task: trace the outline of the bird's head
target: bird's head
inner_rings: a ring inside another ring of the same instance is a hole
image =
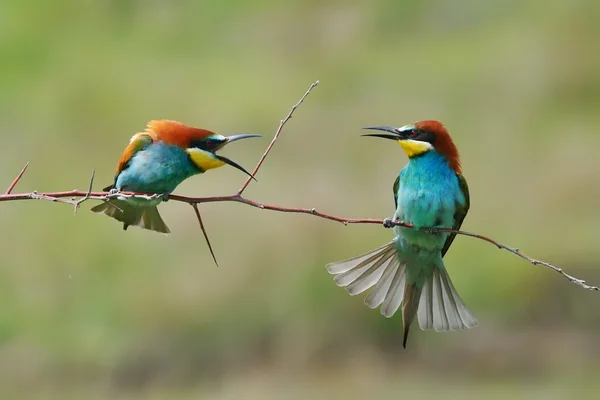
[[[203,171],[220,167],[227,164],[245,173],[254,179],[251,173],[235,162],[230,159],[215,153],[227,144],[238,140],[255,137],[261,137],[261,135],[255,134],[240,134],[229,136],[225,136],[213,133],[202,138],[192,139],[188,144],[186,150],[189,155],[191,160],[197,167]]]
[[[394,140],[398,142],[409,158],[417,157],[431,151],[434,151],[444,156],[447,160],[451,168],[455,170],[457,173],[461,173],[460,159],[458,151],[449,134],[443,124],[437,121],[427,120],[397,128],[389,126],[381,126],[367,127],[362,129],[382,131],[388,133],[365,134],[362,136],[371,136]]]
[[[227,144],[238,140],[255,137],[260,137],[263,135],[253,134],[241,134],[229,136],[224,136],[205,129],[191,127],[175,121],[162,120],[158,121],[152,121],[149,123],[146,131],[156,135],[163,142],[176,145],[184,149],[188,154],[193,164],[203,172],[227,164],[245,173],[254,179],[251,173],[235,162],[223,156],[215,153]]]

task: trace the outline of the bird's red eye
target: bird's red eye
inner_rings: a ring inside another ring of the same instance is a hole
[[[410,137],[413,138],[417,137],[418,133],[416,130],[413,130],[412,132],[411,130]]]

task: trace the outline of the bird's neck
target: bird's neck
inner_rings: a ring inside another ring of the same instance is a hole
[[[430,172],[438,171],[442,172],[446,172],[451,170],[449,163],[446,157],[442,154],[438,153],[434,150],[431,150],[409,158],[409,168],[418,170],[422,170]]]
[[[424,154],[432,150],[432,145],[428,142],[408,140],[402,140],[398,142],[401,148],[402,148],[409,158],[419,156]]]

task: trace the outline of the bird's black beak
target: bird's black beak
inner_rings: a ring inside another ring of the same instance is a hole
[[[257,181],[253,175],[244,168],[232,160],[220,155],[214,153],[214,157],[219,160],[243,172],[253,179],[253,180]]]
[[[374,127],[367,127],[361,128],[367,130],[375,130],[379,131],[390,132],[390,134],[364,134],[360,136],[366,136],[377,137],[397,141],[402,139],[401,132],[396,128],[388,126],[376,126]]]
[[[256,181],[255,177],[249,172],[241,166],[235,162],[223,156],[213,153],[216,158],[221,161],[243,172],[249,176]],[[224,145],[238,140],[255,137],[262,137],[262,135],[256,134],[237,134],[239,135],[234,135],[227,137],[225,141],[219,147],[220,150]]]
[[[239,135],[234,135],[227,137],[226,136],[226,141],[223,143],[225,144],[233,142],[239,140],[247,138],[258,137],[262,137],[262,135],[256,134],[237,134]]]

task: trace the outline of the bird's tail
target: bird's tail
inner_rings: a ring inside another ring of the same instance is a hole
[[[335,275],[334,280],[337,285],[346,289],[350,295],[356,295],[373,287],[364,302],[372,309],[381,306],[380,313],[389,318],[402,306],[404,333],[403,347],[405,347],[411,323],[417,314],[420,328],[424,330],[449,331],[475,327],[478,322],[465,305],[454,287],[442,262],[441,265],[432,265],[429,269],[433,273],[425,274],[427,278],[420,277],[418,272],[425,270],[414,263],[422,263],[422,260],[403,259],[402,254],[398,252],[395,242],[391,242],[366,254],[346,260],[328,264],[326,268],[330,274]],[[417,276],[413,277],[413,269]]]
[[[132,205],[125,201],[114,199],[96,206],[91,209],[93,213],[104,214],[117,220],[123,222],[123,229],[125,230],[130,226],[135,226],[167,234],[171,232],[161,217],[156,206],[144,206]]]

